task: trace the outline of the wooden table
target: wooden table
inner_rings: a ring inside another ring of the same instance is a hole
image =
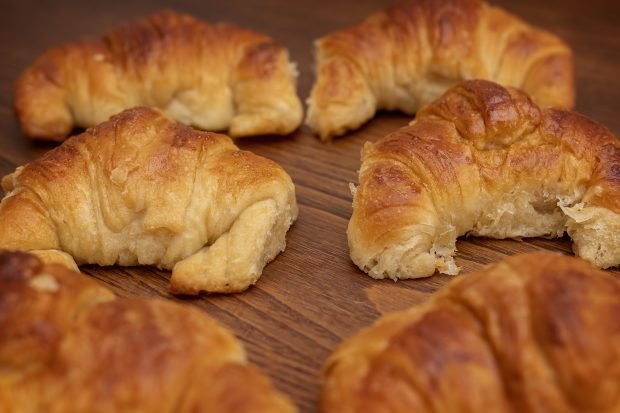
[[[266,268],[257,286],[242,294],[205,296],[181,301],[200,308],[231,328],[246,345],[250,358],[270,376],[279,388],[291,396],[303,412],[315,411],[319,388],[319,372],[324,361],[336,344],[382,314],[420,302],[452,278],[447,275],[403,282],[374,281],[357,269],[349,260],[345,231],[351,212],[351,197],[347,183],[356,181],[360,148],[365,141],[373,141],[409,121],[409,117],[397,114],[381,114],[359,131],[329,144],[322,144],[304,127],[291,137],[246,139],[238,142],[241,147],[276,160],[291,174],[296,184],[300,213],[299,219],[289,233],[287,250]],[[165,7],[168,2],[157,0],[94,2],[71,0],[61,2],[26,0],[3,0],[0,22],[0,175],[6,174],[54,146],[50,144],[31,144],[22,137],[12,110],[12,86],[19,73],[47,48],[81,37],[96,36],[120,23]],[[500,0],[500,4],[531,22],[556,32],[572,45],[576,53],[578,96],[577,109],[608,126],[616,134],[620,134],[620,23],[618,2],[610,1],[523,0],[518,2]],[[380,5],[380,1],[362,0],[299,2],[284,0],[229,0],[225,2],[209,2],[201,0],[182,0],[175,3],[176,9],[210,21],[225,20],[270,34],[288,47],[300,70],[299,92],[305,99],[313,81],[312,40],[332,30],[357,21]],[[458,262],[464,274],[508,255],[539,249],[557,250],[570,253],[569,240],[552,241],[539,239],[495,241],[474,238],[458,242]],[[84,267],[83,271],[110,286],[121,296],[159,296],[177,300],[166,292],[169,273],[149,268],[110,268]]]

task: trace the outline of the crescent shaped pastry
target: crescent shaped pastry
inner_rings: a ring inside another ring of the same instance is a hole
[[[100,40],[71,43],[49,50],[21,75],[16,84],[14,103],[24,135],[36,139],[64,140],[74,127],[91,127],[128,108],[139,106],[158,107],[179,122],[207,130],[228,130],[233,137],[267,134],[288,134],[297,128],[302,120],[302,105],[296,93],[296,70],[289,60],[287,51],[268,36],[226,24],[208,24],[190,16],[169,11],[163,11],[113,30]]]
[[[174,292],[192,294],[200,292],[236,292],[244,290],[257,281],[265,265],[285,248],[285,234],[297,215],[294,186],[288,174],[277,164],[267,159],[239,149],[224,135],[198,131],[171,121],[157,109],[135,108],[122,113],[80,135],[71,138],[58,147],[4,178],[2,184],[6,195],[0,204],[0,248],[32,251],[48,261],[72,263],[72,256],[79,264],[120,265],[152,265],[172,270],[171,287]]]
[[[364,147],[358,187],[354,194],[353,214],[348,227],[348,237],[352,261],[374,278],[412,278],[430,276],[437,270],[451,275],[459,272],[453,260],[456,238],[465,234],[495,238],[543,237],[560,237],[566,231],[572,237],[574,253],[604,269],[620,264],[620,143],[608,129],[577,113],[556,109],[541,109],[523,92],[486,81],[476,80],[464,82],[450,89],[438,100],[420,110],[410,125]]]
[[[330,357],[325,367],[321,407],[323,413],[385,412],[394,413],[459,413],[482,412],[505,413],[523,412],[578,413],[587,412],[614,413],[620,410],[620,283],[612,275],[596,269],[585,261],[546,252],[512,257],[479,271],[453,280],[422,305],[382,317],[375,324],[342,343]]]
[[[501,84],[520,88],[532,96],[539,105],[556,106],[569,109],[574,105],[574,69],[571,49],[557,37],[545,31],[532,27],[505,11],[479,0],[411,0],[404,4],[380,10],[354,26],[328,35],[316,41],[317,78],[308,101],[309,106],[306,122],[324,139],[355,129],[374,116],[376,110],[399,110],[412,115],[422,106],[439,97],[446,89],[462,80],[473,79],[487,79]]]
[[[0,251],[0,397],[0,411],[7,413],[251,413],[292,413],[297,411],[290,402],[276,391],[266,378],[255,367],[248,365],[243,347],[231,333],[205,314],[191,307],[158,299],[116,298],[112,292],[86,277],[55,264],[44,265],[37,257],[26,253]]]

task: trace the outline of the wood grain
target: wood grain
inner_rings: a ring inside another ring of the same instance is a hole
[[[319,388],[319,373],[323,362],[336,344],[381,315],[425,300],[431,293],[452,278],[446,275],[404,282],[375,281],[362,274],[349,260],[345,229],[352,210],[348,183],[356,180],[361,146],[408,122],[408,117],[392,113],[382,113],[360,130],[329,144],[322,144],[304,127],[292,136],[284,138],[265,137],[239,141],[241,147],[276,160],[289,172],[295,181],[300,209],[299,220],[289,233],[287,250],[268,266],[257,286],[242,294],[228,296],[212,295],[195,298],[171,297],[167,291],[169,273],[149,268],[112,268],[84,267],[83,271],[110,286],[121,296],[160,296],[190,304],[200,308],[231,328],[246,345],[251,360],[259,365],[275,382],[278,387],[291,396],[303,412],[315,411]],[[54,147],[48,144],[31,144],[22,137],[12,111],[12,86],[19,73],[46,49],[72,39],[97,36],[118,24],[168,6],[164,0],[113,1],[96,3],[75,0],[48,2],[29,0],[4,0],[0,20],[0,140],[0,176]],[[620,133],[620,51],[620,9],[615,1],[566,1],[560,0],[511,2],[503,0],[496,2],[531,22],[558,33],[573,46],[577,57],[578,110],[605,124],[616,134]],[[225,20],[268,33],[287,46],[300,68],[299,92],[305,99],[312,83],[312,40],[327,32],[355,22],[381,5],[381,1],[362,0],[301,2],[282,0],[232,0],[225,2],[207,2],[200,0],[175,1],[175,9],[212,21]],[[570,252],[569,240],[547,240],[499,241],[471,238],[459,241],[457,262],[466,274],[505,256],[540,249]]]

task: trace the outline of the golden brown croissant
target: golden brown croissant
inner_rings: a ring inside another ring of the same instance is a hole
[[[462,80],[478,78],[492,80],[504,85],[522,88],[543,106],[557,106],[569,109],[574,105],[574,80],[572,52],[568,46],[552,34],[532,27],[499,8],[491,6],[480,0],[412,0],[404,5],[391,7],[374,13],[357,25],[325,36],[316,42],[317,79],[310,95],[307,122],[323,139],[357,128],[372,117],[378,109],[399,110],[412,114],[422,106],[437,98],[449,87]]]
[[[255,368],[248,365],[243,348],[232,334],[206,315],[191,307],[155,299],[117,299],[111,292],[85,277],[56,264],[45,265],[33,255],[17,252],[0,252],[0,385],[0,410],[4,413],[106,413],[110,412],[155,413],[186,413],[295,412],[293,405],[275,390],[266,378]]]
[[[294,187],[289,175],[274,162],[237,148],[227,136],[197,131],[170,121],[158,109],[137,108],[126,111],[72,139],[3,179],[2,184],[7,195],[0,204],[0,248],[33,251],[49,262],[73,262],[67,253],[78,262],[105,265],[153,265],[172,270],[171,286],[173,291],[183,293],[242,291],[257,281],[266,264],[285,248],[285,234],[297,215]]]
[[[210,25],[188,16],[170,11],[163,11],[114,30],[100,40],[72,43],[50,50],[39,58],[18,80],[15,93],[15,106],[23,132],[33,138],[63,140],[75,126],[90,127],[125,109],[141,105],[160,108],[177,121],[208,130],[229,130],[233,137],[263,134],[288,134],[298,127],[302,119],[302,106],[295,89],[296,69],[289,61],[287,52],[267,36],[225,24]]]
[[[323,413],[375,412],[390,413],[468,413],[472,412],[517,413],[544,412],[549,413],[620,412],[620,283],[611,275],[594,268],[584,261],[549,253],[535,253],[512,257],[478,272],[453,280],[423,305],[382,317],[374,325],[342,343],[331,356],[325,367],[322,406]]]
[[[447,91],[440,99],[420,110],[412,123],[372,144],[367,143],[363,150],[359,184],[354,195],[353,213],[348,230],[351,259],[374,278],[414,278],[432,275],[436,270],[453,275],[459,271],[453,259],[457,237],[466,234],[496,238],[551,237],[562,236],[566,229],[574,242],[574,253],[604,269],[620,263],[620,141],[607,129],[577,113],[555,109],[540,109],[523,92],[486,81],[464,81]]]

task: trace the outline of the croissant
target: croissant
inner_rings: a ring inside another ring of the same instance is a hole
[[[608,129],[577,113],[556,109],[540,109],[524,92],[480,79],[464,82],[450,89],[438,100],[420,110],[411,124],[363,148],[359,184],[354,193],[353,214],[348,227],[348,238],[352,261],[374,278],[414,278],[432,275],[436,269],[445,274],[456,274],[458,269],[453,260],[456,238],[465,234],[495,238],[560,237],[568,230],[576,254],[599,267],[606,268],[620,264],[620,142]]]
[[[405,4],[392,7],[376,12],[357,25],[328,35],[315,42],[317,61],[317,80],[311,92],[306,123],[324,139],[355,129],[374,116],[378,109],[399,110],[413,115],[421,106],[438,98],[446,89],[462,80],[477,78],[495,81],[501,84],[521,88],[543,106],[557,106],[569,109],[574,105],[574,75],[572,51],[563,41],[548,32],[532,27],[500,8],[491,6],[481,0],[411,0]]]
[[[82,276],[59,265],[47,265],[31,254],[2,251],[0,255],[0,306],[3,310],[0,319],[0,411],[7,413],[102,413],[106,412],[157,413],[254,413],[295,412],[293,405],[275,390],[266,378],[254,367],[248,365],[243,348],[230,332],[203,313],[191,307],[156,299],[130,299],[116,298],[111,291]]]
[[[297,215],[294,186],[288,174],[274,162],[237,148],[227,136],[197,131],[170,121],[157,109],[134,107],[75,137],[3,179],[2,186],[7,194],[0,204],[0,248],[31,251],[49,262],[73,263],[72,256],[79,264],[120,265],[152,265],[172,270],[171,287],[173,292],[191,294],[201,292],[235,292],[244,290],[257,281],[265,265],[285,248],[285,234]]]
[[[375,324],[347,340],[337,348],[326,363],[321,405],[323,413],[376,412],[456,413],[477,412],[510,413],[518,412],[579,413],[587,412],[612,413],[620,410],[620,309],[618,302],[620,283],[611,275],[596,269],[584,261],[547,252],[512,257],[477,272],[452,281],[422,305],[382,317]]]
[[[74,127],[90,127],[102,122],[122,110],[136,106],[151,106],[160,108],[177,121],[206,130],[228,130],[235,137],[263,134],[288,134],[298,127],[302,119],[302,106],[295,89],[296,69],[289,61],[287,51],[267,36],[226,24],[209,25],[190,16],[169,11],[163,11],[111,31],[100,40],[70,43],[48,51],[23,73],[17,82],[14,99],[15,108],[24,134],[32,138],[62,141]]]

